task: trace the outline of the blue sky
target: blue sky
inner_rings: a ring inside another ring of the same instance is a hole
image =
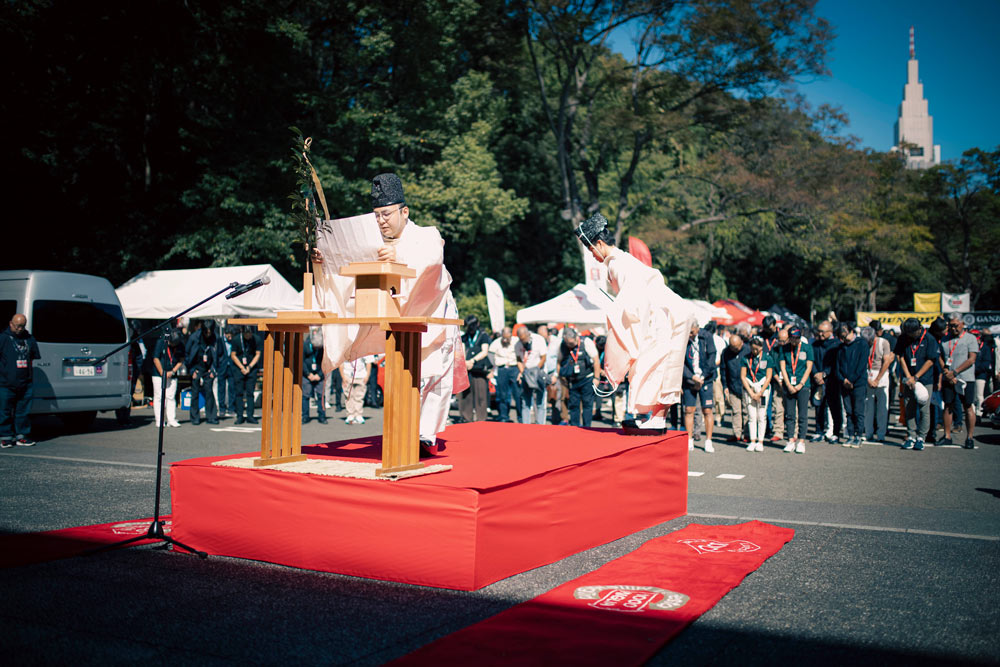
[[[831,77],[800,83],[799,89],[814,107],[827,102],[843,108],[851,120],[846,132],[860,137],[862,145],[877,150],[888,150],[893,144],[893,128],[906,79],[910,25],[914,25],[919,73],[934,124],[934,143],[941,145],[942,160],[957,160],[963,151],[974,147],[991,150],[1000,146],[1000,0],[820,0],[815,11],[833,24],[836,36],[827,60]]]

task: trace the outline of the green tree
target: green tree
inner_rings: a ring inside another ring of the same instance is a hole
[[[921,182],[922,190],[925,196],[925,211],[934,239],[932,247],[935,256],[945,270],[949,288],[954,291],[970,293],[973,307],[987,294],[996,295],[1000,277],[997,267],[997,250],[1000,246],[1000,147],[990,153],[977,148],[966,151],[957,163],[947,164],[927,170]]]

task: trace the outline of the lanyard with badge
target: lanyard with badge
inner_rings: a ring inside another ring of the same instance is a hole
[[[910,366],[915,369],[917,366],[917,353],[923,341],[926,334],[926,330],[924,330],[919,341],[914,345],[910,347],[911,356],[910,361]]]
[[[16,368],[21,369],[27,369],[28,367],[29,346],[28,342],[24,340],[12,339],[17,352]]]
[[[960,337],[956,337],[952,343],[949,346],[948,352],[947,367],[951,368],[953,364],[953,354],[955,349],[960,341]]]
[[[802,341],[800,340],[796,349],[796,353],[792,356],[790,364],[792,371],[792,378],[793,382],[797,381],[796,372],[797,362],[800,358]]]
[[[878,339],[876,339],[873,344],[871,350],[868,360],[868,370],[872,370],[874,358],[875,358]]]
[[[578,363],[579,351],[578,349],[574,349],[569,353],[574,363],[573,370],[573,374],[577,376],[580,372],[580,364]]]
[[[757,371],[767,368],[767,364],[763,357],[762,353],[759,357],[751,357],[748,366],[752,381],[755,386],[758,382]]]

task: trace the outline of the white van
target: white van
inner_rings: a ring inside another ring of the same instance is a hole
[[[27,319],[27,329],[37,340],[41,357],[34,362],[32,414],[58,414],[70,427],[83,428],[92,423],[97,411],[110,411],[131,406],[128,348],[98,365],[86,360],[100,357],[127,341],[127,328],[123,310],[112,285],[104,278],[83,274],[49,271],[16,270],[0,272],[0,327],[7,327],[14,313],[23,313]]]

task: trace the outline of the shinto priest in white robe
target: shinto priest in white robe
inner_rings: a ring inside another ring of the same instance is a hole
[[[402,278],[398,304],[401,316],[423,316],[458,318],[457,310],[450,288],[452,279],[443,262],[444,241],[435,227],[418,227],[410,219],[397,239],[384,239],[384,244],[395,247],[396,261],[416,270],[416,278]],[[459,335],[458,325],[429,324],[426,332],[421,335],[420,422],[420,437],[434,442],[437,434],[445,429],[452,394],[455,348]],[[369,354],[383,354],[385,350],[385,332],[375,325],[329,325],[324,327],[324,351],[326,359],[332,368]],[[354,317],[354,278],[339,275],[339,267],[328,261],[324,246],[329,238],[319,235],[317,246],[324,259],[315,280],[321,307],[345,317]]]
[[[657,406],[680,403],[685,351],[694,314],[693,309],[686,301],[666,286],[663,276],[658,270],[647,266],[630,254],[613,246],[605,262],[612,291],[616,293],[615,301],[606,308],[608,330],[605,351],[604,371],[611,382],[618,384],[627,377],[629,381],[629,411],[637,414],[654,411]]]

